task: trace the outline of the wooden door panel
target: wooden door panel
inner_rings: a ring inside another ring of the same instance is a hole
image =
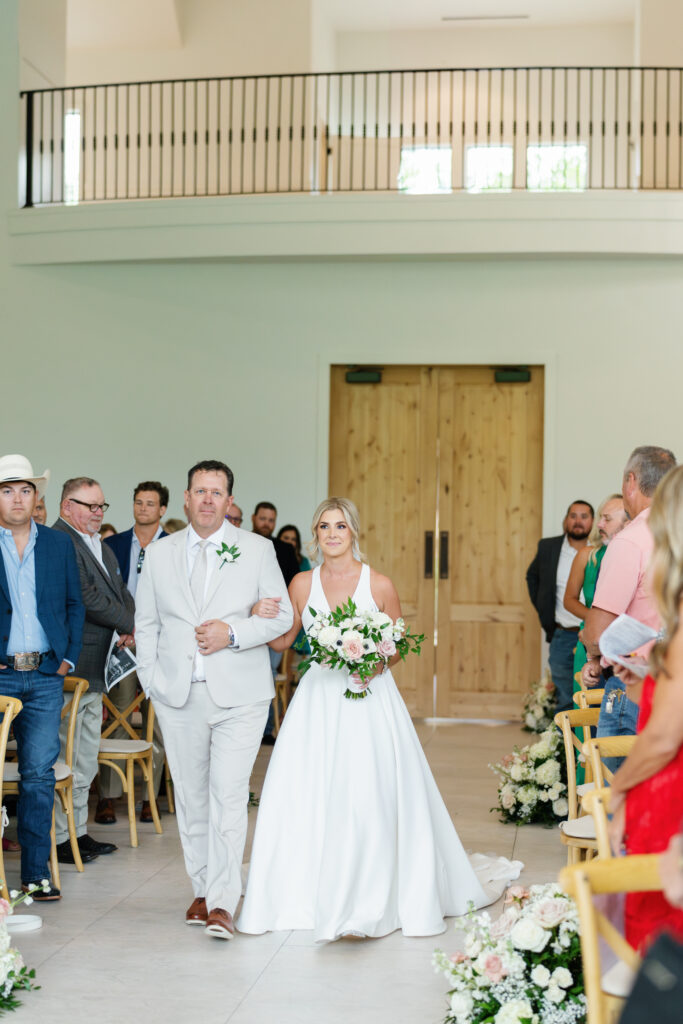
[[[416,716],[433,714],[434,632],[434,581],[424,579],[424,531],[434,522],[436,487],[436,397],[434,375],[428,367],[385,367],[380,384],[347,384],[345,379],[346,367],[333,367],[331,386],[330,447],[330,493],[351,498],[360,510],[363,552],[374,569],[391,577],[401,598],[403,615],[414,632],[423,632],[428,636],[420,658],[412,657],[395,669],[396,679],[410,712]]]
[[[493,370],[486,367],[440,368],[439,384],[440,462],[439,529],[449,531],[449,578],[439,583],[439,642],[437,664],[437,714],[446,717],[503,717],[519,714],[519,699],[538,668],[539,636],[525,586],[525,570],[532,558],[541,523],[542,421],[543,371],[535,368],[529,384],[495,384]]]

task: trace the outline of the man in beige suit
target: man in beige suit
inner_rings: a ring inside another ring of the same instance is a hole
[[[233,473],[224,463],[204,460],[190,469],[185,497],[189,527],[149,546],[136,594],[136,633],[138,676],[159,717],[175,789],[179,832],[195,898],[186,915],[186,923],[205,926],[208,934],[228,940],[234,936],[233,915],[241,894],[241,866],[246,836],[249,781],[274,692],[267,642],[288,631],[293,621],[292,610],[271,542],[235,527],[225,520],[232,503]],[[280,598],[279,615],[273,620],[250,615],[252,607],[262,596]]]

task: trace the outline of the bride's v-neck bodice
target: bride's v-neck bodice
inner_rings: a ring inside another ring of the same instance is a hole
[[[320,577],[320,566],[316,566],[313,571],[311,589],[302,616],[304,629],[309,630],[314,618],[309,610],[311,606],[317,612],[324,615],[332,611],[324,591]],[[368,564],[363,564],[356,588],[351,598],[359,611],[374,611],[378,609],[372,595],[370,584],[370,568]]]

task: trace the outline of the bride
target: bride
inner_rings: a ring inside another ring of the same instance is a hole
[[[389,669],[397,655],[370,680],[371,695],[360,701],[343,698],[347,682],[344,672],[314,664],[303,677],[285,717],[266,775],[254,836],[246,895],[237,928],[246,933],[313,928],[317,941],[331,941],[346,935],[380,937],[400,928],[406,936],[434,935],[445,931],[444,917],[465,914],[471,901],[478,908],[494,901],[510,879],[517,876],[522,865],[502,858],[481,858],[480,880],[465,853],[437,787],[406,708]],[[289,591],[295,614],[292,629],[269,645],[280,652],[290,647],[302,626],[309,630],[313,619],[309,607],[326,614],[352,597],[359,611],[381,610],[395,620],[401,616],[400,600],[391,581],[360,561],[358,512],[350,500],[336,497],[323,501],[314,515],[312,552],[323,564],[294,578]],[[267,598],[256,605],[253,613],[270,617],[276,613],[277,601]]]

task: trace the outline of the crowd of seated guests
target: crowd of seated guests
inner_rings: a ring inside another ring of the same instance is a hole
[[[115,844],[96,840],[88,832],[88,800],[94,779],[100,796],[94,818],[102,826],[116,821],[116,801],[122,791],[117,774],[98,764],[107,656],[115,633],[119,646],[134,646],[135,592],[148,546],[187,526],[186,519],[164,519],[169,501],[168,489],[158,481],[142,481],[133,491],[133,526],[121,532],[103,519],[109,507],[99,482],[90,476],[73,477],[63,484],[57,519],[48,528],[45,493],[50,473],[36,475],[28,459],[16,455],[0,457],[0,667],[3,695],[21,699],[23,707],[14,721],[20,779],[17,813],[18,844],[7,838],[2,847],[21,851],[21,881],[24,888],[42,885],[33,897],[42,901],[60,900],[61,894],[51,881],[48,863],[55,780],[53,764],[64,757],[68,719],[61,720],[64,677],[68,674],[85,678],[89,685],[80,702],[73,755],[73,818],[80,857],[84,864],[117,851]],[[278,538],[273,538],[277,512],[272,502],[259,502],[252,517],[252,530],[272,539],[286,582],[309,563],[302,557],[299,530],[294,526],[283,527]],[[57,857],[61,863],[75,863],[66,817],[58,801],[54,808]],[[134,672],[112,688],[108,695],[114,707],[122,710],[135,700],[140,687]],[[159,792],[164,762],[163,737],[155,720],[153,770],[155,795]],[[242,527],[242,510],[233,503],[228,516],[232,527]],[[153,821],[149,802],[142,801],[141,821]],[[263,742],[273,743],[272,724]]]

